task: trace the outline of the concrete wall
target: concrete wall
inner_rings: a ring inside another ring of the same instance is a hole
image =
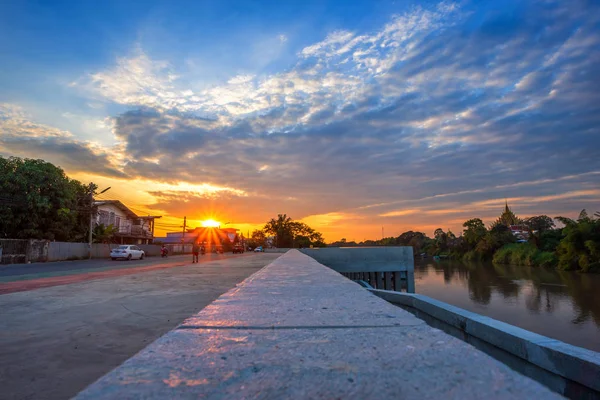
[[[384,247],[320,248],[309,248],[299,250],[303,253],[310,256],[320,263],[329,267],[338,272],[348,273],[353,272],[371,272],[414,271],[414,263],[412,247],[406,246],[388,246]]]
[[[578,347],[528,331],[506,323],[468,311],[422,295],[379,290],[369,290],[374,294],[390,302],[414,309],[482,341],[513,355],[550,373],[566,379],[559,382],[555,380],[544,382],[557,391],[569,397],[580,397],[580,395],[572,396],[573,392],[581,394],[581,386],[591,392],[600,393],[600,353]]]
[[[89,249],[87,243],[80,243],[58,242],[50,242],[48,248],[48,252],[46,261],[56,261],[87,258],[89,255]]]
[[[191,254],[193,245],[191,244],[167,244],[166,246],[169,250],[169,254]],[[159,248],[160,250],[160,245]]]
[[[50,242],[49,244],[47,261],[58,261],[74,259],[84,259],[89,257],[88,248],[88,243],[82,243]],[[109,258],[111,249],[120,246],[117,244],[92,244],[92,258]],[[161,246],[157,245],[136,245],[145,252],[146,256],[160,256],[160,250]]]
[[[159,245],[136,245],[145,252],[146,256],[150,256],[151,257],[156,256],[160,256],[160,252],[161,246]]]
[[[25,263],[29,261],[35,262],[40,261],[45,261],[49,242],[45,240],[25,239],[0,239],[0,264]]]
[[[0,247],[3,251],[0,254],[0,263],[7,264],[33,262],[48,262],[81,259],[85,259],[89,258],[89,245],[86,243],[64,242],[52,242],[44,240],[28,240],[0,239]],[[92,244],[92,258],[109,258],[111,249],[120,246],[117,244]],[[160,256],[161,245],[136,245],[145,252],[146,256]],[[176,253],[191,253],[191,245],[174,245],[170,251],[171,254]]]
[[[264,252],[267,253],[285,253],[291,249],[287,248],[264,248]]]

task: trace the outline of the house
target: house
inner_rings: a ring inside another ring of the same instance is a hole
[[[139,216],[132,211],[118,200],[104,200],[100,201],[95,201],[94,204],[98,209],[95,224],[107,226],[112,225],[116,230],[116,234],[117,242],[123,244],[148,244],[153,243],[154,237],[154,220],[162,217],[160,216]]]

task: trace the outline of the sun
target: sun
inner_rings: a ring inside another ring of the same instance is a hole
[[[201,221],[202,228],[203,227],[218,227],[221,225],[220,222],[216,221],[212,219],[206,219],[208,220]]]

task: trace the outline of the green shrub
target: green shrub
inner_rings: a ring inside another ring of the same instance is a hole
[[[587,265],[587,269],[585,270],[582,269],[582,272],[596,273],[600,273],[600,262],[592,262]]]
[[[492,260],[494,263],[501,264],[510,264],[511,262],[511,256],[514,250],[514,248],[518,245],[514,244],[509,244],[504,246],[495,252],[493,257]]]
[[[499,249],[493,256],[493,262],[499,264],[507,264],[533,266],[556,266],[557,261],[556,257],[553,253],[541,251],[531,244],[527,243],[521,244],[508,244]]]
[[[539,251],[536,255],[534,259],[535,259],[535,265],[542,267],[556,267],[558,262],[558,260],[555,254],[551,252]]]
[[[464,262],[465,261],[469,262],[474,261],[481,261],[481,254],[474,250],[471,250],[464,254],[462,258]]]

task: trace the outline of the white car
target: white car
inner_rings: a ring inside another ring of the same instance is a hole
[[[135,259],[144,259],[146,253],[138,247],[134,245],[121,245],[116,248],[112,249],[110,253],[111,260],[116,260],[120,258],[128,260]]]
[[[255,247],[254,252],[264,252],[264,250],[262,246],[260,246],[256,248]]]

